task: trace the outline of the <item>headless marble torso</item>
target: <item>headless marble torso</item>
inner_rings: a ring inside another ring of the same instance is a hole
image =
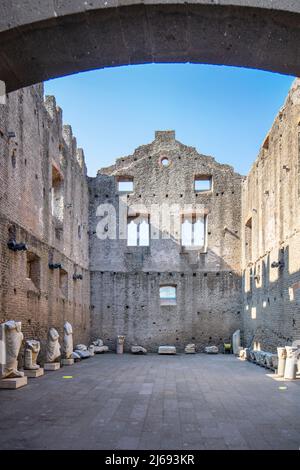
[[[51,327],[48,333],[47,347],[46,356],[46,362],[50,363],[54,362],[58,360],[61,354],[60,345],[58,339],[59,341],[59,335],[56,329]]]
[[[21,331],[21,322],[16,322],[12,320],[5,322],[5,355],[6,353],[5,362],[4,372],[2,378],[16,378],[25,376],[23,372],[18,371],[18,356],[23,339],[23,334]]]

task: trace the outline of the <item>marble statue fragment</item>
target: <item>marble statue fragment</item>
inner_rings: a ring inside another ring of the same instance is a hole
[[[52,328],[49,329],[48,334],[47,342],[46,355],[46,363],[53,363],[58,362],[61,355],[61,350],[59,342],[59,335],[56,329],[52,327]]]
[[[3,347],[4,351],[4,365],[2,373],[2,378],[20,378],[24,377],[24,373],[18,370],[18,357],[20,349],[22,344],[23,338],[23,334],[21,331],[21,322],[11,320],[4,323],[4,329],[5,339]]]
[[[283,377],[284,375],[286,360],[286,348],[284,347],[278,347],[277,350],[278,360],[278,364],[277,373],[278,377]]]
[[[73,351],[73,332],[72,325],[68,322],[67,321],[64,325],[64,353],[65,359],[71,359]]]
[[[194,354],[196,353],[195,344],[191,343],[189,345],[188,343],[186,347],[185,348],[185,353],[188,354]]]
[[[116,350],[117,354],[123,354],[124,350],[124,348],[125,336],[123,335],[118,335],[117,338],[117,346]]]
[[[40,342],[35,340],[27,340],[25,346],[25,354],[24,365],[24,369],[29,370],[36,370],[40,368],[40,367],[37,363],[37,358],[40,351]]]
[[[131,353],[134,354],[147,354],[147,349],[143,348],[142,346],[134,345],[132,346],[131,347]]]
[[[103,341],[100,339],[96,339],[96,340],[92,342],[92,344],[94,347],[94,353],[96,354],[100,354],[106,352],[110,351],[109,350],[108,346],[104,346]]]
[[[79,355],[81,359],[86,359],[90,357],[91,357],[91,353],[88,350],[87,346],[83,344],[79,344],[75,346],[74,352],[78,355]]]
[[[205,347],[204,351],[208,354],[217,354],[219,351],[218,347],[213,345],[214,346],[209,346]]]
[[[286,360],[284,374],[284,379],[287,379],[292,380],[296,379],[297,367],[297,362],[300,356],[300,350],[296,347],[291,346],[287,346],[285,347],[286,351]]]

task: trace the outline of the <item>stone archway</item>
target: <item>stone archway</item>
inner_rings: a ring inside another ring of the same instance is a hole
[[[261,0],[175,1],[171,4],[166,0],[142,2],[138,0],[77,1],[65,2],[52,0],[23,2],[5,0],[0,7],[0,80],[5,81],[8,92],[45,80],[82,71],[111,66],[159,62],[186,62],[220,64],[250,67],[300,76],[300,4],[292,0],[279,1]]]

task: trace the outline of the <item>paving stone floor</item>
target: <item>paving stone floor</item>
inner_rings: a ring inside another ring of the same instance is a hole
[[[242,362],[232,356],[222,355],[211,356],[202,354],[192,355],[162,356],[152,355],[142,356],[108,354],[100,355],[54,372],[47,372],[44,377],[29,380],[29,386],[13,391],[0,389],[0,449],[192,449],[300,449],[300,380],[293,382],[279,382],[268,376],[266,370],[253,364]],[[71,379],[62,378],[65,375],[73,375]],[[288,389],[280,390],[284,385]]]

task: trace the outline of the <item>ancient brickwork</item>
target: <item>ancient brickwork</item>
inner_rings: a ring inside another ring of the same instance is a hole
[[[87,178],[83,151],[78,149],[70,126],[63,125],[62,114],[53,97],[44,98],[42,84],[9,94],[6,104],[0,104],[0,321],[11,319],[22,321],[25,339],[35,338],[41,341],[43,354],[47,330],[52,325],[62,334],[64,321],[68,320],[74,327],[74,342],[88,343],[91,338],[101,337],[114,350],[117,335],[126,335],[126,351],[132,344],[139,344],[154,352],[160,344],[175,344],[180,352],[187,343],[194,343],[200,352],[205,346],[229,341],[233,332],[241,327],[243,344],[271,351],[300,339],[300,206],[300,79],[294,84],[268,135],[248,176],[242,178],[230,166],[217,163],[214,159],[178,142],[173,131],[158,131],[152,143],[137,148],[131,156],[119,158],[115,165],[99,170],[97,178]],[[181,241],[187,222],[192,247]],[[27,250],[14,250],[21,243],[26,244]],[[150,241],[143,239],[150,229]]]
[[[283,107],[278,114],[270,131],[263,144],[258,157],[243,185],[242,196],[242,252],[244,309],[243,316],[244,322],[245,344],[248,345],[252,342],[262,349],[276,352],[276,346],[285,346],[300,337],[300,189],[300,81],[298,78],[294,83]]]
[[[89,296],[88,223],[88,194],[85,163],[82,150],[77,148],[70,126],[64,126],[62,122],[62,112],[56,105],[54,97],[47,97],[44,103],[42,84],[9,94],[6,105],[0,105],[0,273],[0,321],[11,319],[21,321],[25,339],[34,338],[42,341],[42,354],[48,327],[55,326],[62,335],[63,322],[69,320],[74,326],[75,341],[86,342],[89,337]],[[8,241],[27,244],[27,251],[13,251],[8,248]],[[73,280],[73,273],[82,274],[82,279]],[[50,269],[49,265],[60,264],[62,268]]]
[[[92,329],[94,336],[101,335],[108,344],[114,346],[117,333],[126,335],[127,350],[133,344],[140,344],[156,351],[159,344],[175,344],[180,351],[189,342],[194,342],[200,350],[209,344],[222,345],[241,324],[240,224],[241,212],[241,176],[235,173],[231,166],[218,164],[213,158],[199,154],[194,148],[185,146],[176,140],[174,132],[156,132],[156,138],[151,144],[139,147],[131,156],[118,159],[115,165],[98,171],[98,177],[89,179],[90,201],[90,250]],[[206,246],[201,249],[185,249],[180,242],[180,225],[172,238],[168,237],[169,232],[154,216],[150,207],[172,207],[173,203],[177,205],[179,214],[184,214],[188,206],[199,207],[207,217],[206,235]],[[148,246],[127,246],[126,231],[120,224],[121,217],[125,212],[125,217],[139,213],[150,218],[152,237]],[[114,207],[117,221],[116,232],[123,230],[124,237],[112,240],[109,223],[104,229],[110,238],[102,239],[100,206],[104,203]],[[160,286],[176,286],[176,305],[161,305]],[[195,191],[194,182],[197,177],[211,177],[211,189],[204,191]],[[133,180],[133,191],[121,194],[118,190],[119,180]]]

